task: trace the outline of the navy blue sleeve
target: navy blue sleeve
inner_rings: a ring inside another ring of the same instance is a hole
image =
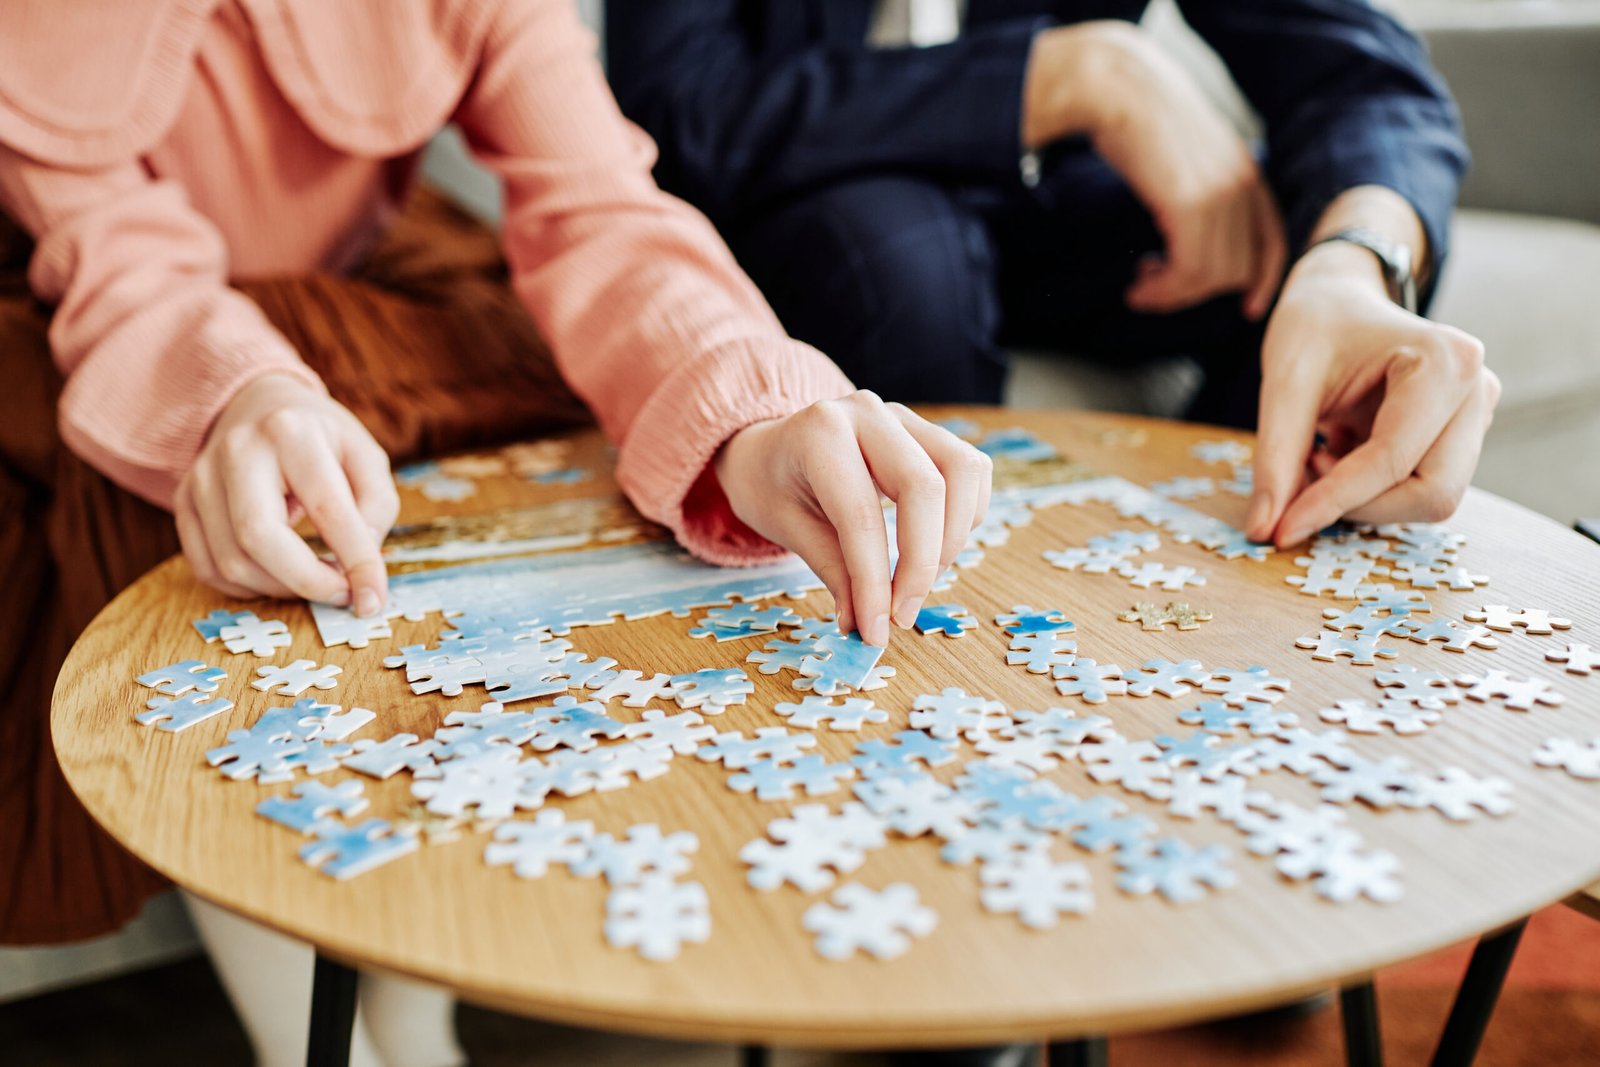
[[[1362,0],[1181,0],[1181,11],[1194,29],[1217,51],[1267,126],[1267,175],[1283,205],[1293,250],[1300,250],[1328,203],[1346,189],[1370,183],[1391,188],[1410,202],[1425,227],[1436,278],[1447,249],[1449,220],[1469,157],[1455,104],[1418,40],[1393,19]]]
[[[1018,19],[979,27],[950,44],[924,48],[871,50],[863,41],[820,40],[776,53],[763,49],[738,0],[608,0],[606,9],[608,77],[626,115],[650,133],[660,148],[656,180],[721,223],[745,208],[852,173],[901,168],[925,174],[969,177],[1019,173],[1022,84],[1032,39],[1045,20]]]

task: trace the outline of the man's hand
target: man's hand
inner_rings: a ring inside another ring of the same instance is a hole
[[[1470,481],[1501,390],[1498,378],[1484,366],[1483,344],[1463,331],[1409,314],[1390,300],[1373,253],[1354,245],[1335,243],[1312,248],[1292,270],[1266,332],[1253,496],[1245,531],[1254,540],[1293,545],[1340,518],[1369,522],[1446,519],[1456,509]]]
[[[835,600],[840,631],[858,630],[866,643],[887,644],[890,619],[902,627],[910,627],[935,581],[953,561],[988,508],[992,467],[987,455],[899,404],[886,404],[869,391],[859,391],[843,399],[820,402],[787,417],[753,424],[733,436],[718,454],[715,471],[736,516],[758,533],[800,555],[826,585]],[[898,559],[891,576],[880,491],[896,502]]]
[[[379,549],[399,510],[387,455],[355,417],[340,404],[288,376],[267,374],[243,388],[222,412],[177,491],[173,511],[184,552],[200,579],[233,596],[299,597],[354,607],[357,614],[370,615],[381,609],[386,591],[386,571]],[[337,557],[337,568],[320,560],[292,525],[304,514]]]
[[[1126,295],[1129,308],[1146,313],[1173,313],[1226,293],[1243,292],[1243,312],[1256,320],[1269,310],[1286,264],[1287,248],[1281,217],[1249,148],[1184,69],[1137,27],[1112,19],[1044,30],[1035,40],[1024,82],[1023,143],[1034,148],[1072,134],[1085,134],[1150,211],[1165,242],[1164,256],[1147,259]]]

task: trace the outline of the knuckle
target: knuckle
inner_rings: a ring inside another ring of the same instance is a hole
[[[1424,521],[1433,522],[1443,522],[1455,513],[1465,494],[1463,487],[1453,486],[1430,482],[1424,482],[1422,491],[1419,497],[1419,509]]]
[[[993,462],[989,455],[971,446],[964,446],[958,454],[955,462],[957,474],[974,479],[983,479],[992,476]]]
[[[878,394],[870,390],[864,389],[858,389],[847,398],[851,403],[873,410],[881,409],[885,403]]]
[[[946,483],[943,477],[931,462],[919,462],[914,467],[907,481],[905,489],[905,496],[918,503],[942,502],[945,496]]]
[[[232,584],[243,587],[248,585],[253,576],[251,567],[242,556],[235,553],[230,552],[225,554],[219,554],[215,561],[218,569],[223,579]]]
[[[281,445],[297,439],[305,430],[305,420],[300,412],[292,408],[285,407],[274,410],[262,419],[261,430],[264,435],[275,444]]]
[[[1483,389],[1489,405],[1492,408],[1497,405],[1503,393],[1503,385],[1498,375],[1485,367],[1480,374]]]
[[[269,521],[253,518],[240,523],[235,530],[235,537],[241,549],[252,556],[259,556],[267,549],[271,542],[271,530]]]
[[[242,425],[236,425],[228,428],[221,436],[217,443],[223,457],[230,460],[236,460],[253,451],[258,439],[253,429]]]

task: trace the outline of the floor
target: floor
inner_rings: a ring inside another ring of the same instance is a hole
[[[248,1064],[249,1047],[206,961],[199,957],[130,976],[0,1006],[0,1063],[8,1067],[123,1067]],[[1538,914],[1530,924],[1477,1063],[1483,1067],[1579,1067],[1600,1063],[1600,923],[1558,906]],[[1226,1023],[1114,1038],[1110,1045],[1114,1067],[1334,1067],[1342,1062],[1338,1012],[1329,1008],[1300,1019]],[[459,1012],[460,1033],[476,1067],[571,1065],[614,1067],[647,1063],[654,1067],[734,1067],[737,1052],[725,1047],[662,1042],[571,1029],[464,1007]],[[1470,950],[1465,945],[1380,974],[1378,983],[1386,1056],[1397,1067],[1426,1063]],[[874,1058],[785,1051],[774,1057],[775,1067],[869,1067]]]

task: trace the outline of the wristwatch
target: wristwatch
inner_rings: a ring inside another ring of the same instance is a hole
[[[1340,230],[1313,243],[1307,250],[1332,242],[1343,242],[1357,245],[1373,253],[1379,260],[1387,287],[1392,300],[1407,311],[1418,313],[1417,286],[1410,249],[1404,245],[1392,241],[1376,231],[1359,228]]]

